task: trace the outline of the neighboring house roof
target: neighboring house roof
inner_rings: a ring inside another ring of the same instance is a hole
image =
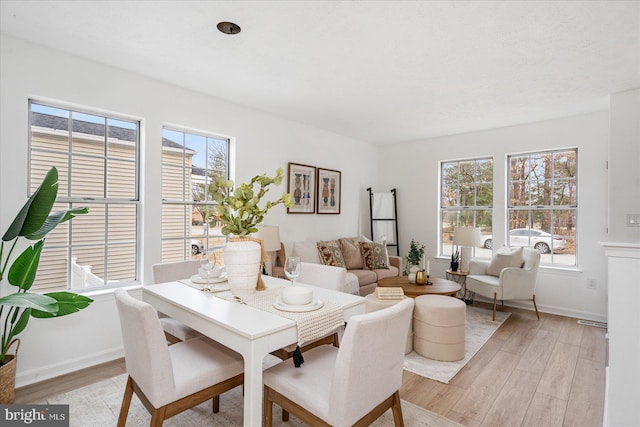
[[[68,131],[68,126],[69,122],[68,118],[35,112],[32,112],[31,121],[31,125],[56,130],[61,130]],[[96,123],[74,119],[72,131],[89,135],[103,136],[104,132],[104,125]],[[116,126],[108,126],[108,137],[126,141],[137,142],[137,134],[136,130],[128,129]],[[163,147],[179,149],[182,150],[184,147],[180,144],[163,137],[162,142]],[[192,149],[187,148],[187,152],[196,153]]]

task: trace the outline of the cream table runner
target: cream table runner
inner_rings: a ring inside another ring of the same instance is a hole
[[[289,312],[276,309],[273,305],[276,298],[282,295],[282,288],[276,288],[263,291],[259,291],[249,296],[243,296],[242,302],[250,306],[296,321],[297,325],[298,342],[298,346],[302,346],[307,343],[334,333],[340,327],[344,324],[344,315],[342,307],[335,303],[328,301],[324,301],[324,305],[320,308],[316,310],[305,312]]]

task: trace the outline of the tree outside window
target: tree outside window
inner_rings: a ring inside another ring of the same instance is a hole
[[[441,237],[439,252],[441,256],[451,256],[453,233],[455,227],[466,226],[480,227],[482,234],[490,235],[492,231],[493,177],[493,162],[491,158],[482,158],[441,162],[440,232]],[[475,256],[490,257],[490,250],[488,255],[481,248],[475,248]]]

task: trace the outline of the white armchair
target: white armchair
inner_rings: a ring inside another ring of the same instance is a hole
[[[466,280],[466,289],[488,298],[493,298],[493,319],[495,322],[496,300],[532,300],[538,320],[539,315],[535,299],[535,292],[537,275],[540,263],[540,254],[537,250],[528,248],[519,248],[507,253],[501,249],[494,256],[491,262],[472,260],[470,264],[470,270]],[[520,250],[523,261],[520,266],[513,266],[513,261],[517,255]],[[502,269],[502,265],[508,265]]]

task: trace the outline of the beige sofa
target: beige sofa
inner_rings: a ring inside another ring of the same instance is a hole
[[[378,281],[382,278],[401,275],[402,267],[402,258],[398,256],[388,256],[387,268],[367,268],[367,263],[363,254],[360,242],[371,243],[356,237],[351,237],[327,241],[315,241],[309,240],[293,242],[282,242],[281,250],[277,252],[272,274],[277,277],[284,277],[284,264],[287,254],[300,257],[302,262],[320,264],[327,263],[327,258],[319,247],[325,249],[330,245],[334,256],[337,251],[341,254],[347,271],[346,280],[356,282],[359,295],[364,296],[373,293]],[[346,288],[351,288],[347,284]],[[386,254],[386,247],[384,253]]]

